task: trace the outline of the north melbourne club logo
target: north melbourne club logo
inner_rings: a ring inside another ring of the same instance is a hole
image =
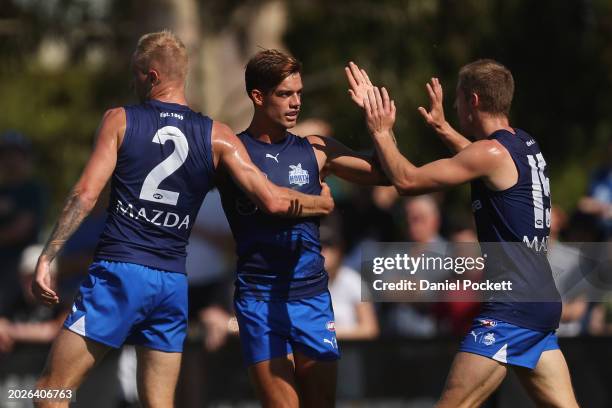
[[[488,333],[484,336],[483,341],[483,343],[488,346],[489,346],[495,343],[496,340],[494,334],[492,333]]]
[[[302,169],[301,162],[296,165],[290,165],[289,178],[289,184],[295,184],[301,186],[309,183],[309,174],[307,170]]]

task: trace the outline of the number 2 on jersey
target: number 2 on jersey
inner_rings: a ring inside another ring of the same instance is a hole
[[[181,167],[187,158],[189,149],[187,139],[179,128],[172,126],[165,126],[157,131],[153,138],[152,142],[162,145],[169,140],[173,142],[175,149],[169,156],[151,170],[146,177],[142,186],[139,198],[144,200],[176,206],[180,194],[177,192],[160,189],[159,186],[163,181]]]

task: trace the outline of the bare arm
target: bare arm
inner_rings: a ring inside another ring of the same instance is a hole
[[[489,179],[493,177],[507,154],[495,141],[485,140],[473,143],[451,158],[434,161],[418,168],[402,155],[393,141],[392,128],[395,118],[395,107],[384,87],[382,92],[376,88],[368,92],[368,96],[365,101],[366,119],[384,170],[389,178],[400,194],[405,195],[415,195],[459,185],[474,179],[482,177]]]
[[[10,335],[15,342],[28,343],[49,343],[53,341],[59,332],[66,317],[67,313],[62,313],[55,318],[55,319],[42,322],[32,323],[12,323]]]
[[[106,112],[98,129],[96,145],[79,180],[73,188],[65,204],[61,214],[50,236],[38,261],[35,278],[32,285],[32,289],[36,298],[48,305],[59,303],[58,295],[50,288],[50,275],[49,266],[70,236],[71,236],[94,206],[100,194],[115,168],[117,157],[117,151],[125,131],[126,121],[124,108],[116,108]]]
[[[357,153],[340,142],[330,137],[317,136],[313,135],[307,137],[313,148],[318,160],[322,165],[321,177],[324,178],[329,174],[334,174],[341,178],[354,183],[366,185],[391,185],[375,157]]]
[[[333,210],[334,204],[329,190],[324,183],[323,190],[320,196],[308,195],[286,188],[277,186],[271,182],[267,178],[251,160],[246,149],[240,140],[231,130],[228,126],[218,122],[214,122],[212,136],[213,153],[216,166],[223,165],[235,181],[257,206],[268,213],[296,217],[302,217],[327,215]]]
[[[451,151],[453,153],[458,153],[466,147],[470,145],[471,141],[466,138],[455,130],[445,119],[443,105],[443,90],[438,78],[432,78],[430,83],[425,84],[430,101],[430,108],[429,112],[423,107],[419,107],[418,110],[428,125],[434,129],[440,138]]]

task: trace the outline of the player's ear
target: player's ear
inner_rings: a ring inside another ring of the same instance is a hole
[[[479,98],[478,94],[474,93],[471,93],[469,102],[471,107],[473,108],[477,108],[479,105]]]
[[[158,85],[160,81],[160,75],[158,71],[154,69],[150,69],[148,73],[148,78],[149,82],[151,85],[152,86]]]
[[[256,106],[263,106],[264,96],[263,92],[258,89],[252,89],[249,94],[252,100]]]

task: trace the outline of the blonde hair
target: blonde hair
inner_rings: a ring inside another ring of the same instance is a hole
[[[145,34],[138,41],[136,49],[133,56],[134,63],[138,64],[144,69],[148,69],[153,66],[158,69],[171,80],[185,80],[187,73],[188,61],[188,57],[186,49],[182,41],[172,32],[168,30],[162,30],[162,31]]]
[[[511,72],[504,66],[498,62],[490,59],[482,59],[473,62],[461,68],[459,75],[459,86],[467,98],[472,93],[476,93],[479,97],[481,102],[480,107],[481,110],[492,114],[502,114],[508,117],[513,97],[514,89],[514,81]]]

